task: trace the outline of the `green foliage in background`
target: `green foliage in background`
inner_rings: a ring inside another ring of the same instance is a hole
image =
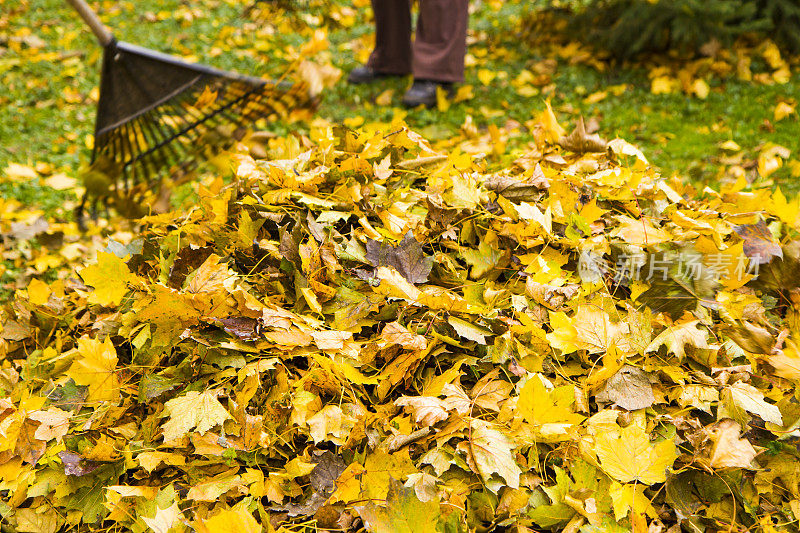
[[[589,2],[562,3],[570,13],[570,26],[574,34],[597,47],[607,51],[615,58],[622,60],[631,58],[641,53],[674,50],[692,52],[712,38],[726,44],[745,34],[752,33],[768,35],[787,51],[793,53],[800,52],[800,4],[795,0],[596,0]]]

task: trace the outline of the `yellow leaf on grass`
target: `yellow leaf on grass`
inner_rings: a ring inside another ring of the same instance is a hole
[[[784,119],[794,114],[795,112],[795,106],[783,101],[777,104],[774,110],[774,119],[776,122]]]
[[[600,462],[601,468],[611,477],[623,483],[636,482],[648,485],[665,482],[667,470],[673,463],[678,455],[674,441],[670,439],[654,444],[650,443],[649,435],[636,425],[632,424],[627,427],[601,433],[596,437],[594,450]]]
[[[87,398],[88,402],[110,401],[114,402],[118,401],[120,392],[120,383],[116,373],[116,367],[118,360],[116,350],[109,337],[103,342],[83,336],[78,341],[78,346],[77,350],[80,357],[75,359],[67,373],[78,385],[84,385],[88,387],[88,394]]]
[[[5,173],[8,178],[13,181],[26,181],[35,180],[39,175],[33,167],[11,162],[5,169]]]
[[[668,94],[674,92],[677,86],[677,80],[666,76],[658,76],[651,81],[651,93],[656,95],[661,94]]]
[[[184,436],[192,429],[196,429],[201,435],[216,425],[220,425],[231,416],[218,400],[216,392],[208,390],[201,393],[196,391],[190,391],[181,396],[165,402],[163,416],[168,416],[169,420],[162,425],[164,441],[169,442]]]
[[[701,99],[706,99],[709,93],[710,89],[708,83],[701,79],[697,79],[692,83],[691,92]]]
[[[66,190],[73,189],[76,185],[78,181],[74,178],[70,177],[63,173],[59,173],[48,177],[44,180],[44,184],[54,189],[59,190]]]
[[[133,283],[139,278],[128,269],[124,261],[112,253],[98,252],[96,264],[83,268],[79,273],[84,282],[88,285],[94,287],[94,291],[90,294],[88,299],[89,303],[110,306],[119,305],[128,290],[128,284]]]
[[[381,94],[376,97],[375,103],[380,106],[387,106],[391,105],[394,89],[385,89]]]
[[[774,154],[768,153],[761,153],[757,160],[757,170],[760,177],[767,178],[784,165],[782,159]]]
[[[202,110],[214,103],[217,99],[218,91],[214,90],[211,90],[210,86],[207,85],[198,97],[193,106],[199,110]]]
[[[443,112],[449,110],[451,103],[446,90],[440,86],[437,86],[436,90],[436,94],[437,106],[438,111]]]
[[[484,86],[488,86],[494,80],[497,75],[496,71],[491,70],[484,68],[480,68],[477,73],[477,76],[479,80]]]

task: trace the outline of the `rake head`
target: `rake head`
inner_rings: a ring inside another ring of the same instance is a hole
[[[198,161],[232,145],[242,134],[243,128],[261,118],[272,120],[286,117],[295,109],[313,107],[314,103],[303,84],[279,83],[218,70],[204,65],[188,63],[171,56],[122,42],[113,41],[105,47],[91,166],[110,176],[114,195],[128,194],[136,187],[152,188],[169,169],[187,171]]]

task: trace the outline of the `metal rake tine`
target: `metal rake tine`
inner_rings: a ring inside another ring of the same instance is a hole
[[[124,155],[123,159],[124,165],[129,167],[132,163],[134,155],[134,152],[130,142],[130,134],[128,130],[128,124],[125,124],[119,128],[121,142],[123,147]],[[133,182],[135,182],[136,177],[134,172],[128,172],[125,177],[125,190],[128,191],[133,186]]]
[[[162,147],[171,156],[175,163],[169,163],[169,157],[165,156],[165,161],[170,165],[174,164],[180,161],[181,157],[177,152],[175,148],[174,143],[170,142],[166,142]],[[167,139],[171,139],[171,135],[164,132],[158,127],[160,123],[151,123],[154,129],[159,132],[163,135],[167,135]]]
[[[173,138],[171,133],[165,133],[160,127],[161,121],[153,119],[146,122],[156,142],[156,150],[164,165],[169,165],[169,159],[168,154],[173,154],[177,157],[171,145]]]
[[[142,130],[143,136],[148,140],[148,149],[145,154],[157,152],[162,143],[166,142],[158,136],[154,131],[152,125],[152,109],[151,111],[141,116],[138,122]]]
[[[149,177],[152,173],[152,169],[148,168],[148,162],[144,160],[148,152],[144,150],[143,152],[140,144],[143,137],[141,130],[141,125],[139,120],[135,120],[130,122],[134,136],[136,142],[138,153],[133,162],[133,164],[139,164],[144,172],[143,181],[148,184],[150,180]]]
[[[192,142],[196,142],[200,140],[201,137],[196,128],[195,121],[188,121],[184,115],[185,110],[175,104],[166,104],[173,111],[174,115],[173,119],[174,121],[176,116],[185,126],[177,128],[175,132],[172,134],[172,138],[175,139],[185,136],[189,137]]]

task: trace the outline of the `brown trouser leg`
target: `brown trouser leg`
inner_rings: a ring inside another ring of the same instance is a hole
[[[411,0],[372,0],[376,29],[376,42],[375,47],[366,65],[378,72],[389,74],[407,74],[411,72],[412,60],[411,37]]]
[[[419,0],[419,16],[413,48],[413,73],[415,78],[447,82],[463,82],[468,16],[468,0]],[[376,26],[376,45],[367,64],[377,72],[393,74],[406,74],[412,71],[411,18],[411,0],[372,0]]]
[[[413,50],[413,73],[415,78],[446,82],[461,82],[464,78],[464,60],[466,49],[468,14],[468,0],[420,0],[420,10]]]

